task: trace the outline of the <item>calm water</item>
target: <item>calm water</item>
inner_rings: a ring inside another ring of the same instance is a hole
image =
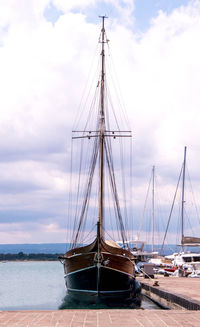
[[[0,263],[0,310],[44,310],[57,309],[61,306],[67,307],[68,300],[63,304],[63,299],[66,294],[64,279],[63,265],[59,262],[7,262],[5,263]],[[147,300],[144,300],[141,306],[147,309],[156,309],[155,305]]]
[[[39,309],[57,309],[61,303],[66,291],[64,281],[63,265],[59,262],[7,262],[5,263],[0,263],[0,310]]]

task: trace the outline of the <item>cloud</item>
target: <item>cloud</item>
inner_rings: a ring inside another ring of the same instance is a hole
[[[94,19],[100,15],[112,16],[113,20],[117,20],[126,25],[133,25],[133,20],[134,4],[134,0],[78,0],[74,1],[54,0],[53,2],[55,6],[59,8],[62,12],[66,13],[73,12],[79,12],[84,13],[84,15]]]
[[[7,238],[7,242],[35,242],[31,232],[30,222],[38,228],[36,241],[65,241],[64,227],[66,219],[67,193],[69,186],[70,148],[70,134],[75,118],[78,114],[78,107],[96,47],[100,30],[100,20],[88,19],[87,15],[94,18],[97,7],[102,9],[107,8],[112,9],[116,16],[106,21],[107,35],[110,40],[111,56],[117,71],[117,79],[111,64],[107,71],[113,73],[115,84],[119,84],[133,133],[133,169],[134,185],[132,201],[135,217],[141,216],[151,167],[155,165],[160,184],[159,189],[162,198],[161,203],[166,213],[171,204],[183,156],[183,147],[188,144],[188,160],[191,171],[190,176],[194,178],[195,191],[199,192],[199,113],[200,101],[199,94],[200,48],[199,43],[200,21],[200,1],[193,1],[168,13],[160,10],[148,29],[139,35],[134,30],[134,11],[135,5],[133,1],[89,1],[36,0],[27,2],[22,0],[16,5],[16,1],[0,1],[0,87],[1,91],[0,104],[0,221],[17,222],[19,229],[11,231],[12,239]],[[56,14],[53,18],[47,17],[47,9]],[[20,233],[23,223],[27,232]],[[6,242],[7,233],[2,240]]]

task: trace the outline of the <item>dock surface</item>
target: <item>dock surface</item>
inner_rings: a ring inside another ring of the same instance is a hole
[[[148,285],[149,287],[150,297],[154,298],[154,294],[155,295],[166,300],[167,300],[168,304],[172,304],[171,308],[173,308],[173,303],[177,309],[176,305],[181,306],[189,310],[200,310],[200,278],[172,277],[174,276],[166,277],[159,275],[154,279],[146,279],[142,277],[137,278],[140,282],[142,284],[143,290],[148,292]],[[159,286],[154,286],[154,281],[158,281]],[[158,301],[159,303],[159,298]]]
[[[200,302],[200,278],[196,278],[176,277],[171,276],[169,277],[163,277],[162,275],[158,275],[153,280],[142,278],[144,277],[137,278],[141,283],[145,283],[151,285],[153,285],[155,280],[157,280],[159,284],[159,288],[161,288],[171,293],[175,293],[185,297],[187,297]]]
[[[50,311],[4,311],[0,312],[0,327],[15,327],[111,327],[131,327],[135,326],[142,327],[200,327],[200,311],[154,310],[136,310],[132,309],[124,310],[106,310],[72,310]]]

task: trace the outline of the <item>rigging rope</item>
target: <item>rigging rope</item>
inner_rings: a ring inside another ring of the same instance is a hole
[[[146,211],[148,196],[149,196],[149,192],[152,178],[152,172],[151,174],[148,187],[146,196],[145,201],[144,207],[142,215],[142,219],[141,220],[139,229],[137,237],[138,241],[140,238],[140,236],[143,224],[145,212]]]
[[[87,216],[90,209],[90,214],[93,209],[89,208],[90,198],[93,191],[97,191],[94,184],[94,178],[96,172],[97,162],[99,154],[98,143],[99,138],[98,133],[99,125],[98,121],[100,112],[99,107],[101,102],[99,82],[101,75],[100,73],[94,96],[91,101],[91,91],[92,87],[91,84],[86,97],[82,97],[81,102],[79,107],[83,107],[74,125],[75,129],[77,129],[82,117],[88,101],[90,99],[90,104],[86,121],[82,136],[80,155],[75,157],[75,160],[73,161],[74,150],[73,149],[71,155],[70,180],[70,204],[68,212],[68,221],[73,224],[72,242],[72,247],[82,240],[83,242],[91,234],[90,231],[87,235],[83,235],[81,240],[81,232],[86,226]],[[122,147],[122,140],[119,141],[120,145],[119,149],[120,153],[120,159],[122,176],[121,183],[124,202],[123,212],[125,220],[122,219],[122,213],[119,204],[119,198],[117,190],[116,179],[114,168],[114,163],[112,157],[112,150],[110,138],[108,137],[103,140],[105,148],[105,161],[107,166],[108,176],[107,181],[109,181],[107,189],[113,198],[113,210],[117,219],[116,222],[117,232],[121,234],[123,244],[126,241],[125,228],[128,229],[127,195],[127,184],[125,178],[125,169],[124,150]],[[119,132],[120,130],[117,118],[108,88],[105,79],[105,114],[107,115],[106,124],[106,129],[110,132],[110,121],[116,125]],[[72,220],[72,208],[73,190],[74,184],[72,187],[72,169],[74,163],[78,170],[76,202],[73,223]],[[93,116],[97,117],[96,124],[96,134],[88,147],[86,147],[86,153],[85,150],[85,132],[88,128],[93,130],[94,123]],[[121,106],[124,119],[128,126],[128,120],[126,120],[124,109],[118,98],[118,105]],[[109,204],[109,209],[111,225],[112,227],[112,220],[110,206]],[[113,79],[113,83],[115,90],[117,89]],[[86,175],[87,176],[86,181],[82,182]],[[88,159],[90,156],[91,160],[88,165]],[[132,166],[129,173],[132,175]],[[109,118],[110,114],[112,117],[112,122]],[[89,85],[89,77],[86,86]],[[82,171],[84,171],[85,175],[81,175]],[[100,63],[100,58],[98,62],[98,68]],[[85,155],[88,157],[84,160]],[[105,193],[103,195],[105,198]],[[108,200],[110,203],[110,198]],[[105,221],[103,223],[105,226]],[[80,207],[81,200],[82,202]]]
[[[161,253],[163,250],[164,245],[168,230],[170,221],[171,219],[172,214],[175,202],[178,189],[180,180],[181,178],[182,173],[183,169],[183,166],[182,166],[178,180],[177,187],[176,185],[176,190],[174,196],[172,206],[170,211],[170,215],[169,216],[167,225],[165,233],[163,240],[163,242],[161,248]]]
[[[97,140],[99,139],[95,138],[95,140],[93,150],[92,159],[90,167],[90,172],[88,180],[86,187],[84,199],[82,206],[80,217],[80,219],[78,227],[75,238],[73,242],[73,248],[76,243],[77,243],[78,237],[80,232],[84,217],[86,218],[86,216],[85,214],[87,210],[86,209],[88,208],[89,198],[91,193],[92,183],[93,177],[97,159],[98,153]]]
[[[189,179],[191,189],[192,193],[192,195],[195,207],[197,217],[199,224],[200,222],[200,218],[197,205],[196,204],[194,193],[192,185],[191,180],[189,173],[189,172],[188,168],[187,171]]]
[[[125,243],[126,239],[125,230],[123,222],[120,208],[119,203],[118,192],[117,192],[115,176],[113,164],[112,157],[111,159],[109,148],[110,142],[107,140],[106,139],[105,146],[106,160],[109,172],[110,181],[112,188],[112,192],[114,197],[114,201],[116,208],[117,215],[120,227],[120,230],[123,244]]]

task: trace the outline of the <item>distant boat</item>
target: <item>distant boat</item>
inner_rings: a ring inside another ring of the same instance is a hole
[[[148,187],[147,193],[145,201],[143,213],[140,222],[140,224],[136,239],[133,241],[128,241],[131,245],[132,250],[130,251],[133,253],[136,262],[143,262],[148,261],[153,258],[157,260],[158,258],[158,253],[155,249],[155,197],[155,166],[153,166]],[[144,249],[147,242],[143,240],[140,239],[140,237],[144,221],[145,212],[148,198],[150,190],[150,186],[152,186],[152,192],[151,205],[152,203],[151,212],[151,224],[152,228],[151,245],[151,251],[148,251]]]
[[[64,265],[65,278],[67,290],[74,298],[87,302],[101,302],[111,305],[117,305],[132,304],[140,306],[141,302],[141,289],[140,285],[135,278],[135,264],[133,254],[128,250],[122,248],[114,242],[106,240],[104,228],[106,219],[105,208],[105,194],[106,190],[105,175],[105,165],[107,168],[108,174],[113,194],[114,200],[113,208],[115,209],[119,224],[123,242],[125,242],[125,230],[122,217],[116,185],[116,179],[112,159],[111,140],[120,137],[131,137],[131,131],[110,130],[109,126],[109,115],[105,110],[105,53],[104,46],[108,41],[105,36],[105,30],[104,23],[106,16],[101,16],[102,20],[102,26],[100,38],[101,48],[101,66],[100,79],[97,83],[97,87],[99,92],[99,110],[94,120],[98,122],[96,131],[85,130],[76,138],[86,138],[96,140],[91,155],[92,158],[88,175],[88,182],[80,213],[78,228],[75,232],[72,249],[66,252],[60,259]],[[89,198],[93,181],[94,171],[97,165],[100,173],[98,173],[99,179],[96,187],[98,194],[98,214],[96,218],[96,235],[93,242],[85,246],[77,246],[78,235],[84,222],[85,213],[89,202]]]
[[[178,182],[179,185],[179,182],[182,175],[182,179],[181,210],[181,242],[180,247],[181,245],[181,251],[173,254],[170,256],[165,256],[168,258],[172,259],[175,266],[185,266],[186,268],[190,268],[193,270],[194,263],[195,264],[200,264],[200,253],[192,252],[185,252],[185,247],[189,246],[190,247],[196,247],[200,246],[200,237],[186,236],[185,235],[184,227],[185,225],[185,217],[184,213],[185,199],[185,179],[186,161],[186,157],[187,147],[184,147],[184,158],[182,167]],[[170,220],[172,211],[173,209],[173,205],[171,211],[170,215],[165,233],[163,241],[162,248],[163,249],[164,244],[168,230]]]

